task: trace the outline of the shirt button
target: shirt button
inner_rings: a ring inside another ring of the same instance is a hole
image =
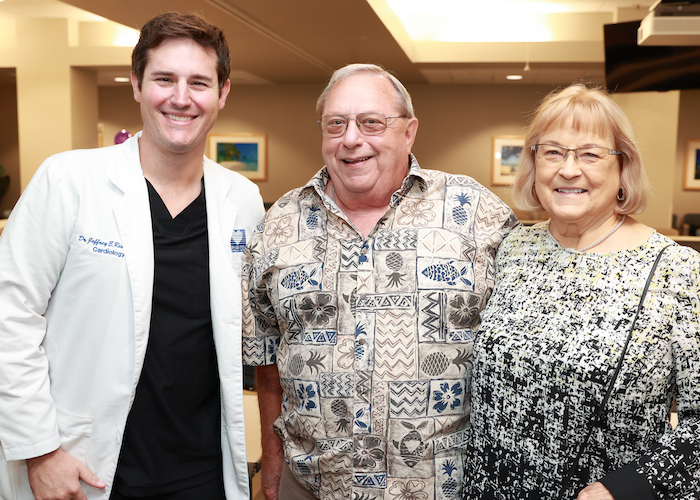
[[[359,339],[358,342],[360,345],[364,345],[366,343],[365,339]]]
[[[361,251],[362,254],[364,255],[368,253],[368,249],[367,247],[363,247]]]

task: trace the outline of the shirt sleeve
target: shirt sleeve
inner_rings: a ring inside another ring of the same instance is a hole
[[[264,366],[276,363],[276,356],[281,336],[276,314],[270,297],[269,278],[269,268],[275,263],[277,248],[265,252],[263,239],[265,223],[265,218],[256,228],[243,256],[242,290],[243,294],[243,364],[249,366]]]
[[[56,169],[50,168],[54,160],[49,158],[37,171],[16,205],[0,239],[0,352],[0,439],[6,460],[17,460],[39,456],[54,450],[60,446],[55,407],[50,393],[49,366],[42,344],[47,330],[45,315],[52,292],[58,282],[68,253],[70,232],[73,224],[74,200]]]
[[[677,389],[676,396],[679,423],[674,430],[665,433],[653,444],[648,453],[639,458],[636,462],[610,474],[600,481],[612,492],[616,500],[624,499],[655,498],[663,499],[694,498],[700,490],[700,281],[700,254],[690,249],[681,247],[677,253],[677,260],[672,263],[672,269],[664,286],[672,293],[677,294],[677,305],[674,324],[671,333],[672,352]],[[640,484],[644,479],[655,497],[637,496],[631,486],[635,484],[644,492],[644,486]],[[623,478],[628,482],[625,489],[620,482]]]

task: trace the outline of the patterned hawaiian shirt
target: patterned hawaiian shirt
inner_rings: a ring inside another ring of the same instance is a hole
[[[465,436],[469,412],[469,385],[473,336],[479,324],[479,314],[494,287],[494,257],[501,240],[518,221],[503,201],[468,176],[421,169],[411,154],[409,174],[393,195],[388,210],[365,240],[325,192],[329,174],[324,166],[304,187],[289,192],[277,201],[257,228],[244,255],[244,363],[248,365],[278,365],[283,393],[282,414],[274,424],[284,443],[286,459],[299,482],[322,499],[459,499],[462,483]]]

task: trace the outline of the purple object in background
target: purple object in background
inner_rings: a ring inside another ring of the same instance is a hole
[[[123,129],[115,135],[114,142],[116,144],[120,144],[127,140],[128,138],[133,137],[131,133],[124,129]]]

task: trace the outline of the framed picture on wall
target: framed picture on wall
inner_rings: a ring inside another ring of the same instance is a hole
[[[700,139],[692,139],[687,141],[687,145],[685,159],[683,175],[683,190],[700,190]]]
[[[492,161],[491,184],[495,186],[509,186],[513,184],[517,167],[519,163],[523,150],[524,140],[524,136],[493,136],[492,149]]]
[[[254,181],[267,181],[267,134],[241,133],[210,133],[207,138],[207,156],[214,161],[229,169],[237,172]]]

